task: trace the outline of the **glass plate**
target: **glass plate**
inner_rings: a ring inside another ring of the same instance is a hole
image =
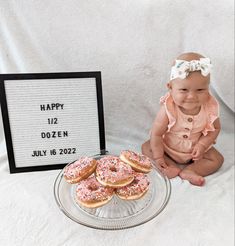
[[[129,201],[123,200],[114,195],[110,202],[103,206],[98,208],[86,208],[78,204],[75,200],[76,183],[72,185],[67,183],[63,177],[63,169],[56,178],[54,185],[54,193],[55,199],[60,209],[67,217],[80,224],[93,228],[107,230],[116,230],[129,228],[140,225],[154,218],[164,210],[169,200],[171,192],[171,186],[168,178],[162,174],[159,170],[154,167],[148,175],[150,182],[149,190],[143,197],[137,200]],[[105,156],[101,155],[92,158],[99,159]]]

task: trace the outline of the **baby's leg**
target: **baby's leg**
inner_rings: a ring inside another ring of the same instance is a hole
[[[153,159],[152,151],[150,145],[150,140],[146,141],[146,142],[142,144],[141,149],[142,153],[152,159]]]
[[[167,166],[165,169],[164,167],[162,171],[169,179],[170,177],[170,179],[175,177],[179,175],[179,174],[182,170],[177,166],[177,163],[166,155],[164,153],[164,158],[165,162],[167,165]]]
[[[187,180],[191,183],[195,185],[202,186],[205,182],[205,181],[204,177],[211,174],[215,172],[220,168],[223,163],[224,159],[222,155],[213,147],[210,149],[204,154],[203,159],[195,161],[191,164],[187,165],[180,173],[179,176],[183,179]]]
[[[177,176],[178,176],[181,171],[181,170],[176,164],[174,161],[164,154],[164,156],[163,157],[167,166],[165,167],[159,167],[159,168],[162,172],[163,173],[169,178],[173,178]],[[152,159],[153,159],[153,156],[152,151],[150,146],[150,142],[148,139],[142,146],[142,153]]]

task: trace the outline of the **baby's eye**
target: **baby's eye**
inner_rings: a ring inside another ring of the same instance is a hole
[[[206,90],[204,89],[197,89],[198,92],[202,92]]]
[[[189,91],[188,90],[184,88],[181,88],[180,91],[185,92]]]

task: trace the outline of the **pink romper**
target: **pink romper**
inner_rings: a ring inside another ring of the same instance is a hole
[[[163,136],[164,151],[174,160],[178,163],[188,163],[192,158],[191,154],[194,147],[197,142],[202,135],[206,136],[209,131],[214,131],[215,129],[213,123],[219,116],[219,105],[215,98],[210,94],[209,99],[206,104],[202,106],[200,112],[196,115],[187,115],[181,112],[177,105],[174,103],[170,93],[168,93],[159,100],[165,107],[166,113],[169,119],[168,128],[167,132]]]

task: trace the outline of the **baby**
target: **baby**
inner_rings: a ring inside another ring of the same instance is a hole
[[[150,139],[142,145],[142,153],[155,160],[157,166],[169,179],[179,175],[182,179],[188,180],[192,185],[202,186],[205,182],[205,176],[209,175],[217,171],[223,163],[224,158],[213,146],[220,131],[219,108],[218,101],[209,93],[210,72],[212,67],[210,59],[196,53],[184,53],[177,58],[172,67],[170,80],[167,85],[169,90],[167,94],[160,99],[161,106],[152,126]],[[184,164],[179,166],[176,164]]]

